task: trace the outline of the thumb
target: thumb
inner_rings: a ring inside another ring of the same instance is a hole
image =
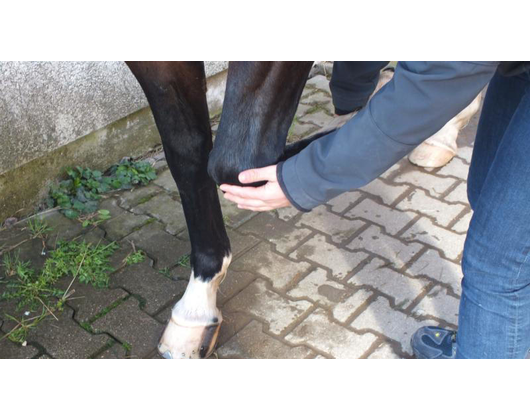
[[[241,172],[239,175],[239,181],[244,184],[257,182],[262,181],[277,181],[276,172],[276,165],[272,165],[266,167],[246,170]]]

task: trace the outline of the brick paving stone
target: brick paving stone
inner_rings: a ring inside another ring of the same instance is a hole
[[[72,299],[68,300],[68,306],[75,310],[74,319],[80,322],[86,322],[116,301],[123,299],[128,296],[127,292],[121,289],[112,289],[96,288],[90,285],[84,284],[80,284],[77,280],[71,286],[70,291],[73,291]],[[62,280],[56,285],[65,291],[71,281],[70,277]],[[113,278],[109,284],[114,288]]]
[[[290,333],[284,338],[289,342],[296,345],[307,345],[320,351],[336,358],[342,358],[349,359],[360,358],[372,345],[377,340],[376,336],[370,333],[362,334],[358,334],[330,321],[326,313],[323,309],[317,309]]]
[[[411,184],[416,187],[419,187],[427,190],[432,197],[439,198],[451,187],[458,182],[456,179],[450,178],[439,177],[428,173],[416,170],[397,175],[393,180],[393,182]]]
[[[10,228],[4,228],[0,229],[0,250],[6,250],[16,246],[23,241],[30,238],[30,233],[25,228],[25,224],[19,222],[14,226]]]
[[[67,218],[59,212],[54,212],[46,215],[44,219],[49,226],[53,229],[47,236],[46,244],[50,248],[55,248],[55,244],[60,240],[71,240],[76,237],[87,231],[89,229],[83,229],[81,223],[75,220],[72,220]]]
[[[318,206],[310,212],[304,213],[295,225],[300,227],[304,226],[313,228],[331,236],[332,241],[339,244],[350,238],[361,228],[365,226],[365,223],[361,221],[348,220],[340,217],[333,213],[329,212],[325,206]]]
[[[96,359],[122,359],[127,358],[127,353],[126,349],[119,343],[115,342],[112,345],[101,353],[97,355]]]
[[[371,199],[367,198],[344,214],[345,216],[353,218],[363,218],[380,225],[383,225],[388,233],[394,235],[404,228],[408,224],[418,216],[412,212],[407,212],[396,210],[386,206],[377,203]]]
[[[258,359],[262,358],[273,359],[304,359],[312,354],[311,350],[301,346],[291,347],[262,332],[262,325],[256,321],[252,321],[235,335],[226,343],[217,350],[217,352],[220,358],[235,358]]]
[[[106,199],[105,199],[100,202],[98,207],[99,209],[108,210],[110,214],[111,218],[115,218],[127,212],[118,205],[119,198],[116,196],[112,196]],[[105,222],[100,225],[103,226],[108,222]]]
[[[280,219],[285,221],[287,222],[291,220],[295,217],[303,213],[299,211],[296,208],[292,207],[286,207],[278,209],[277,209],[271,213],[276,213]]]
[[[300,103],[304,104],[315,105],[322,107],[330,103],[330,96],[325,93],[320,91],[316,91],[308,95],[304,95],[301,100]]]
[[[232,254],[232,260],[233,260],[250,248],[251,248],[259,242],[259,239],[252,235],[242,234],[235,230],[231,229],[227,229],[227,233],[229,238]]]
[[[352,192],[348,192],[340,195],[327,202],[327,205],[330,205],[332,210],[337,213],[341,213],[357,201],[364,196],[358,191],[354,191]]]
[[[390,205],[410,187],[406,186],[399,186],[389,185],[380,179],[376,179],[371,182],[360,190],[378,197],[382,200],[385,205]]]
[[[178,189],[174,180],[169,170],[164,171],[158,175],[156,180],[154,180],[154,184],[155,184],[161,187],[165,190],[169,192],[178,194]]]
[[[422,293],[428,282],[421,280],[411,278],[385,267],[386,263],[380,259],[374,258],[370,263],[348,280],[348,283],[359,286],[370,286],[393,298],[395,306],[404,309],[415,299]]]
[[[107,233],[106,238],[113,240],[119,240],[133,231],[133,230],[147,221],[150,218],[146,216],[138,216],[131,213],[119,206],[119,196],[111,196],[111,197],[100,202],[99,209],[109,210],[111,218],[99,225]]]
[[[308,136],[319,129],[319,127],[310,123],[297,123],[290,129],[289,134],[289,139],[301,139]]]
[[[224,195],[221,190],[218,190],[218,193],[222,211],[223,216],[226,225],[232,228],[237,228],[252,218],[257,214],[249,210],[239,209],[236,204],[224,198]]]
[[[458,323],[458,316],[460,300],[448,294],[446,289],[440,286],[436,286],[413,308],[412,313],[418,316],[431,316],[440,319],[456,326]]]
[[[128,241],[133,241],[137,249],[144,250],[150,256],[156,258],[157,262],[155,268],[160,269],[174,266],[182,255],[189,254],[191,249],[189,242],[182,241],[167,233],[159,222],[154,222],[146,225],[140,229],[135,231],[125,239]]]
[[[328,279],[326,271],[318,268],[314,271],[313,271],[288,292],[288,296],[295,298],[304,298],[327,307],[331,307],[344,300],[354,292],[348,289],[343,285],[337,282]]]
[[[348,318],[352,316],[362,305],[366,304],[367,300],[373,296],[373,293],[363,289],[360,289],[351,296],[342,302],[338,303],[332,310],[332,314],[334,318],[341,322],[346,322]]]
[[[118,202],[121,208],[128,210],[139,205],[143,202],[147,201],[151,198],[161,193],[163,190],[157,186],[153,184],[143,187],[137,187],[127,191],[121,193]]]
[[[226,343],[238,332],[252,321],[252,317],[248,314],[240,311],[236,309],[232,310],[223,306],[222,311],[223,320],[219,334],[218,339],[217,347],[222,347]]]
[[[429,219],[422,217],[417,222],[401,235],[405,241],[420,241],[435,247],[441,251],[448,259],[457,260],[462,252],[465,240],[465,235],[455,233],[449,230],[434,225]]]
[[[321,127],[323,127],[328,124],[333,120],[333,117],[329,115],[325,112],[321,110],[308,114],[307,114],[299,119],[299,122],[312,124]]]
[[[187,285],[186,281],[179,280],[177,281],[168,279],[167,277],[160,274],[145,261],[138,264],[130,265],[112,276],[112,285],[115,287],[120,287],[135,295],[141,296],[142,305],[141,306],[144,311],[151,315],[157,312],[164,306],[174,299],[178,299],[183,295]]]
[[[231,267],[237,271],[243,271],[256,273],[269,279],[272,283],[274,288],[279,289],[283,289],[292,283],[296,282],[305,275],[310,266],[307,262],[293,262],[278,254],[272,252],[270,244],[265,243],[260,244],[234,262]]]
[[[267,283],[263,280],[256,280],[233,298],[226,303],[223,308],[230,312],[244,312],[258,318],[269,325],[269,331],[276,335],[280,335],[294,322],[313,305],[309,302],[301,300],[297,301],[292,301],[267,288]]]
[[[392,309],[387,298],[379,297],[351,323],[351,327],[361,330],[370,329],[400,343],[403,351],[411,355],[410,339],[413,333],[419,328],[426,325],[435,325],[435,321],[419,321],[401,312]]]
[[[461,204],[447,204],[431,197],[427,196],[425,192],[418,190],[414,190],[411,194],[397,204],[397,208],[401,210],[411,210],[431,217],[441,226],[447,226],[465,209],[465,205]]]
[[[470,164],[472,156],[473,151],[473,147],[463,146],[465,147],[458,147],[458,150],[457,155],[462,159],[468,164]]]
[[[91,325],[96,331],[105,332],[110,334],[115,337],[123,343],[128,343],[131,347],[131,357],[144,357],[156,347],[161,336],[164,326],[151,317],[140,309],[138,301],[133,298],[130,298],[96,321]]]
[[[51,250],[51,244],[45,244],[45,246],[40,238],[35,238],[37,239],[28,240],[23,243],[8,253],[7,254],[13,260],[17,259],[21,262],[29,262],[34,269],[38,270],[42,268],[47,257],[47,253]],[[0,273],[3,273],[3,265],[0,258]]]
[[[102,225],[102,227],[106,232],[106,236],[109,240],[118,241],[151,221],[156,220],[146,215],[138,215],[127,212],[109,220]]]
[[[457,158],[453,158],[449,163],[440,169],[437,173],[439,175],[452,176],[463,180],[467,180],[469,170],[469,166],[462,160]]]
[[[385,343],[384,343],[374,351],[368,358],[369,359],[400,359],[400,357],[395,353],[393,349],[389,344]]]
[[[11,342],[10,340],[6,338],[0,332],[0,359],[29,359],[33,358],[39,354],[39,350],[31,345],[22,346],[22,345]]]
[[[4,333],[7,333],[17,326],[17,322],[14,321],[10,318],[13,317],[18,320],[23,319],[27,319],[41,314],[41,309],[37,308],[34,310],[30,310],[30,308],[17,308],[18,300],[0,300],[0,320],[1,328]],[[0,283],[0,295],[8,289],[5,284]]]
[[[379,227],[371,226],[348,244],[347,247],[352,250],[367,250],[383,257],[389,260],[393,264],[395,268],[400,269],[412,259],[423,247],[421,244],[406,244],[383,233]]]
[[[466,204],[468,204],[467,191],[467,185],[466,183],[462,183],[444,198],[446,199],[444,200],[451,202],[458,202]]]
[[[223,304],[246,287],[253,281],[256,279],[257,275],[252,273],[244,272],[238,272],[233,270],[229,268],[228,272],[224,280],[221,284],[218,290],[217,299],[217,303],[220,308],[222,308]]]
[[[173,235],[185,229],[186,227],[186,223],[181,203],[172,197],[166,194],[161,194],[153,197],[149,200],[132,208],[132,212],[136,214],[147,214],[157,219],[163,223],[167,232]]]
[[[242,234],[238,231],[227,227],[226,229],[230,242],[231,249],[232,253],[232,260],[235,260],[239,255],[259,242],[259,239],[251,235],[246,234]],[[177,234],[177,238],[189,242],[190,240],[189,233],[188,229],[186,229],[178,235]]]
[[[341,322],[345,322],[359,307],[365,303],[368,298],[372,296],[371,292],[362,289],[357,291],[347,288],[343,285],[327,278],[327,273],[323,270],[319,268],[312,272],[291,290],[288,292],[288,296],[299,299],[306,299],[315,302],[332,310],[333,317]]]
[[[123,240],[116,242],[119,247],[112,255],[109,259],[109,264],[113,272],[125,267],[126,263],[126,259],[129,255],[133,253],[136,248],[133,249],[133,243],[129,242],[127,239],[123,239]],[[151,260],[146,257],[150,262],[152,264],[153,264],[152,260]]]
[[[364,260],[368,257],[368,254],[361,252],[352,252],[338,247],[328,242],[326,238],[322,235],[316,235],[293,252],[290,256],[297,259],[303,258],[308,259],[324,266],[330,269],[333,276],[338,279],[342,279],[353,270]]]
[[[295,117],[299,118],[306,114],[311,108],[311,106],[309,105],[304,104],[300,103],[297,108],[296,112],[295,113]]]
[[[56,314],[58,321],[51,316],[46,318],[34,329],[29,332],[28,337],[28,343],[37,342],[45,348],[48,354],[54,358],[66,359],[77,358],[85,358],[89,357],[102,347],[106,342],[108,338],[104,335],[93,335],[81,328],[73,319],[73,310],[66,308],[61,312]]]
[[[430,278],[441,282],[452,288],[453,292],[459,296],[461,292],[461,281],[463,276],[461,266],[460,264],[456,264],[441,257],[437,251],[433,250],[429,250],[425,253],[407,269],[407,273],[413,276],[426,276]]]
[[[458,233],[467,233],[471,219],[473,214],[472,211],[470,211],[461,217],[459,221],[455,224],[454,223],[453,227],[450,229]]]
[[[387,181],[390,181],[402,171],[402,167],[404,166],[406,167],[408,163],[405,158],[395,164],[381,175],[379,178],[383,179]]]
[[[329,80],[324,76],[322,75],[318,75],[309,79],[306,84],[307,87],[313,88],[324,91],[329,95],[331,95],[330,84]]]
[[[313,232],[303,228],[296,228],[291,224],[285,222],[272,214],[268,213],[261,213],[239,228],[239,232],[247,234],[252,234],[265,239],[274,244],[276,250],[281,253],[288,253],[304,239]]]

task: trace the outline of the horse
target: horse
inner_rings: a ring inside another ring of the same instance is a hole
[[[216,138],[213,144],[206,98],[206,80],[203,62],[126,62],[140,84],[152,109],[170,171],[178,187],[191,243],[191,276],[184,295],[174,306],[158,347],[159,352],[166,358],[207,358],[214,350],[223,316],[216,305],[217,290],[226,275],[231,259],[230,242],[225,228],[216,185],[225,184],[241,185],[237,176],[243,170],[273,165],[296,154],[315,140],[337,129],[354,116],[356,112],[335,118],[332,123],[305,139],[286,145],[286,138],[313,62],[230,62],[222,114]],[[459,131],[478,110],[481,98],[480,94],[475,100],[423,144],[410,161],[421,166],[442,166],[456,154],[456,140]],[[372,96],[393,77],[393,68],[383,70]]]
[[[214,350],[223,317],[216,305],[217,290],[226,275],[231,259],[231,250],[221,211],[216,185],[224,183],[240,185],[238,175],[242,170],[274,164],[291,156],[309,144],[316,136],[286,148],[286,138],[313,62],[303,62],[231,62],[228,70],[226,90],[222,115],[214,144],[212,140],[206,96],[206,80],[203,62],[126,62],[142,88],[151,107],[170,171],[178,187],[191,243],[191,275],[186,291],[174,307],[158,346],[158,351],[166,358],[207,358]]]

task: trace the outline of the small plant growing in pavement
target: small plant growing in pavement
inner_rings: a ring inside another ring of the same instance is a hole
[[[181,266],[186,268],[190,268],[191,267],[190,262],[190,255],[188,254],[184,254],[186,255],[181,256],[179,260],[177,261],[176,265]]]
[[[145,259],[145,254],[144,252],[140,250],[140,251],[133,252],[128,255],[125,259],[125,264],[127,265],[131,265],[143,262]]]
[[[24,342],[28,332],[44,319],[49,316],[56,318],[55,313],[60,312],[72,294],[71,287],[76,279],[81,283],[90,284],[95,287],[107,287],[109,282],[109,272],[113,270],[108,260],[119,247],[115,242],[107,244],[92,244],[84,242],[68,241],[58,241],[56,249],[50,252],[48,257],[45,261],[42,270],[36,271],[31,267],[29,262],[22,262],[17,255],[6,254],[3,258],[2,265],[7,280],[3,281],[6,285],[6,289],[0,296],[0,300],[15,300],[17,304],[17,310],[25,309],[25,316],[29,315],[30,311],[34,312],[41,308],[42,314],[28,318],[22,317],[18,319],[11,315],[5,314],[6,318],[16,322],[16,326],[6,335],[10,340],[20,343]],[[66,289],[55,287],[58,280],[66,276],[73,277]]]
[[[122,160],[119,164],[112,166],[106,176],[100,171],[80,167],[70,168],[66,171],[68,178],[50,189],[48,203],[51,207],[58,206],[66,217],[76,219],[81,216],[96,213],[98,206],[98,202],[102,195],[113,190],[130,189],[137,185],[146,185],[156,178],[156,171],[148,162],[133,162],[129,160]],[[89,220],[85,218],[82,222]]]

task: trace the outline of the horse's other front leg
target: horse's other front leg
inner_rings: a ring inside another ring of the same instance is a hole
[[[209,153],[212,148],[212,141],[206,97],[206,86],[203,62],[129,62],[128,65],[142,87],[150,104],[162,141],[168,164],[179,190],[191,242],[191,258],[192,274],[184,295],[172,310],[172,315],[159,344],[159,351],[165,358],[206,358],[213,351],[223,316],[216,306],[216,296],[219,285],[225,276],[231,257],[230,244],[225,228],[215,184],[206,172]]]

